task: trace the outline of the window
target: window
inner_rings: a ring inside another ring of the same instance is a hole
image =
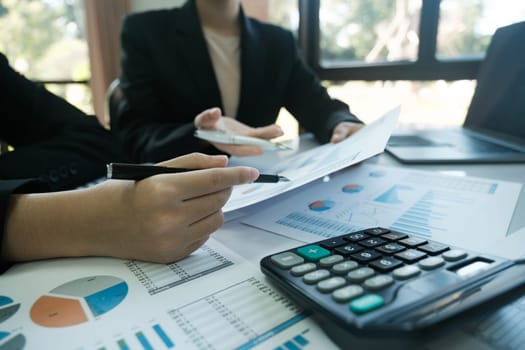
[[[504,0],[441,0],[440,7],[440,17],[437,40],[437,49],[436,56],[440,59],[446,59],[462,57],[474,57],[479,58],[483,56],[490,42],[491,36],[498,27],[525,20],[525,3],[520,1]]]
[[[319,15],[320,39],[320,66],[327,67],[354,65],[361,63],[373,63],[399,61],[416,61],[417,55],[419,17],[421,10],[421,1],[405,1],[401,2],[380,0],[376,1],[347,1],[325,0],[320,3]]]
[[[525,3],[505,0],[299,0],[301,12],[301,30],[299,37],[307,61],[325,82],[331,95],[346,102],[357,115],[366,122],[370,121],[381,115],[385,110],[398,104],[402,104],[401,123],[419,126],[444,126],[462,124],[475,87],[476,73],[490,41],[493,32],[498,27],[519,21],[525,20]]]
[[[88,85],[90,74],[87,44],[85,35],[84,18],[82,0],[1,0],[0,7],[0,49],[8,58],[12,66],[28,78],[37,81],[43,82],[50,91],[65,98],[71,103],[88,113],[93,113],[90,89]]]

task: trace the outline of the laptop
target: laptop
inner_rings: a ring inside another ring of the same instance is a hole
[[[497,29],[487,51],[486,57],[480,66],[476,88],[463,125],[455,128],[410,130],[406,131],[396,131],[389,140],[386,151],[403,163],[409,164],[438,163],[488,163],[525,162],[525,21]]]

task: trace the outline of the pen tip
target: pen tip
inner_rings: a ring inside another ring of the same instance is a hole
[[[289,179],[288,178],[283,176],[279,176],[279,180],[284,182],[288,182],[291,180]]]

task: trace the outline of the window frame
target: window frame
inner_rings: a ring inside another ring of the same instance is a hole
[[[317,74],[321,80],[339,81],[358,80],[364,81],[389,80],[409,80],[414,81],[475,79],[483,56],[472,56],[456,58],[449,58],[437,59],[436,51],[440,9],[440,0],[422,0],[421,15],[419,29],[419,41],[417,57],[415,61],[404,61],[365,63],[334,67],[323,67],[320,63],[320,23],[319,16],[321,0],[298,0],[299,13],[300,17],[298,39],[305,61]]]

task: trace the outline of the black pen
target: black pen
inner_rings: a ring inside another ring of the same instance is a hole
[[[141,164],[115,163],[107,164],[107,178],[110,179],[133,180],[137,181],[157,174],[178,173],[182,173],[197,170],[199,169],[190,169],[169,167]],[[260,174],[258,178],[253,182],[260,183],[273,183],[290,181],[289,179],[283,176],[270,174]]]

